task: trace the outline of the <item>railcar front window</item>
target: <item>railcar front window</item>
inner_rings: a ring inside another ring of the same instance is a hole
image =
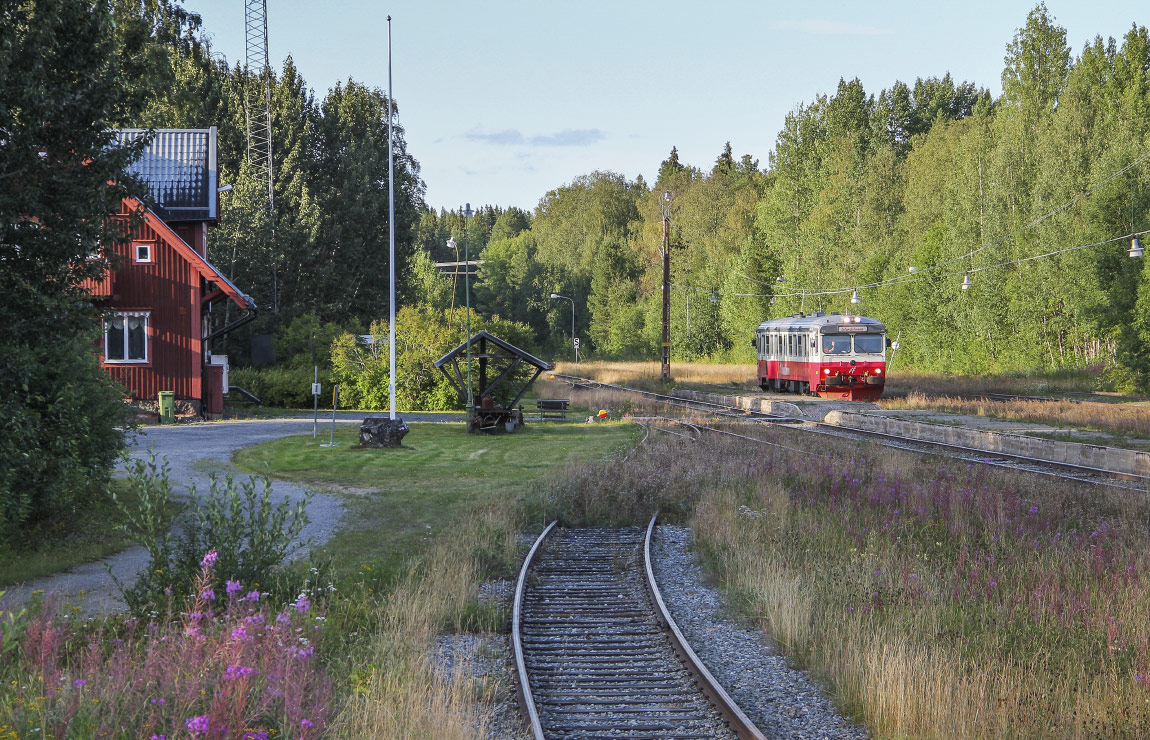
[[[854,349],[857,354],[882,354],[884,345],[883,336],[876,334],[868,334],[866,335],[856,335],[854,338]]]
[[[847,335],[824,335],[822,338],[822,349],[824,354],[849,354],[851,350],[851,338]]]

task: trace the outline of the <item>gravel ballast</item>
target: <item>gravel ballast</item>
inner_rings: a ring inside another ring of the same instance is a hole
[[[662,525],[656,529],[652,552],[656,577],[664,600],[681,630],[710,671],[766,737],[793,740],[866,740],[867,732],[838,713],[809,674],[788,665],[761,633],[740,626],[722,616],[723,602],[719,591],[707,584],[704,573],[690,549],[691,529]],[[529,740],[530,736],[523,723],[516,699],[513,660],[508,639],[501,635],[450,635],[440,638],[437,653],[440,668],[449,677],[462,668],[481,685],[494,680],[499,686],[494,702],[480,707],[478,711],[486,716],[488,740]],[[485,584],[483,598],[509,599],[512,583]]]
[[[696,653],[745,713],[768,738],[787,738],[797,740],[862,740],[868,737],[866,731],[840,715],[807,673],[792,667],[766,641],[761,633],[744,628],[720,615],[723,604],[720,594],[706,583],[703,572],[689,548],[692,533],[686,528],[661,525],[655,531],[652,553],[656,578],[664,600],[674,619]]]

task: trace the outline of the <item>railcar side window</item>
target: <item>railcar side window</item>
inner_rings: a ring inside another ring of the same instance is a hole
[[[822,340],[822,349],[824,354],[849,354],[851,350],[851,337],[847,335],[823,335]]]
[[[854,348],[856,353],[865,354],[882,354],[884,344],[882,336],[877,334],[870,334],[866,335],[856,335],[854,338]]]

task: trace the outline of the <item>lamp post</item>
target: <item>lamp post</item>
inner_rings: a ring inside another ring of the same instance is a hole
[[[471,347],[470,342],[471,336],[469,278],[471,268],[468,249],[469,243],[466,232],[467,222],[475,213],[470,207],[470,203],[466,203],[461,213],[464,218],[464,251],[466,319],[467,395],[467,410],[470,430],[472,425],[474,412],[474,406],[471,371]],[[452,236],[448,241],[448,246],[454,250],[458,246]]]
[[[571,333],[575,356],[576,366],[579,362],[579,346],[575,334],[575,305],[572,298],[555,293],[550,293],[550,299],[563,299],[567,300],[571,303],[572,319],[572,333]]]

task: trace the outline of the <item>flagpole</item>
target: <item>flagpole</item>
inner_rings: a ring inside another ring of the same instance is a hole
[[[390,418],[393,422],[396,418],[396,333],[395,329],[396,317],[396,270],[394,186],[394,173],[392,120],[394,116],[392,85],[391,36],[391,16],[387,15],[388,29],[388,175],[389,203],[388,219],[389,229],[389,303],[390,307],[389,328],[389,382]]]

